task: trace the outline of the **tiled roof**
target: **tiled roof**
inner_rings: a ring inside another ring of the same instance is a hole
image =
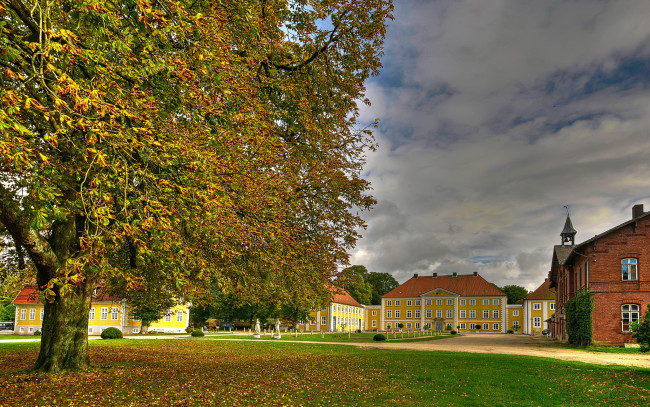
[[[332,297],[332,302],[340,304],[350,305],[351,306],[362,307],[362,305],[355,300],[347,291],[339,287],[331,287]]]
[[[19,293],[12,302],[14,304],[23,304],[40,303],[39,296],[39,291],[37,285],[25,285]]]
[[[436,289],[442,289],[463,296],[504,296],[506,295],[479,275],[469,274],[471,275],[439,275],[435,277],[431,276],[423,276],[413,277],[398,287],[381,297],[383,298],[407,298],[416,297]]]
[[[533,292],[526,297],[526,300],[551,300],[555,299],[556,292],[555,288],[550,288],[551,280],[547,277],[544,282]]]
[[[12,302],[14,304],[36,304],[41,302],[39,298],[39,291],[37,285],[25,285],[23,288]],[[103,285],[100,285],[97,295],[93,296],[92,301],[95,302],[118,302],[122,300],[122,297],[112,296],[103,292]]]
[[[557,258],[558,264],[563,265],[573,251],[574,250],[574,246],[565,246],[558,245],[554,246],[554,251]]]

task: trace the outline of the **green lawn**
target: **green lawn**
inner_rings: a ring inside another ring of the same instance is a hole
[[[258,339],[263,340],[292,341],[330,342],[374,342],[373,338],[375,333],[362,332],[364,333],[333,333],[327,333],[321,336],[321,333],[309,333],[299,334],[296,336],[292,333],[282,333],[281,339],[274,339],[272,334],[263,335]],[[403,338],[399,333],[395,335],[383,333],[389,341],[410,342],[426,340],[434,340],[448,338],[453,337],[449,335],[433,336],[416,336],[404,334]],[[231,337],[235,339],[247,339],[256,340],[250,335],[238,335]],[[206,337],[212,336],[206,334]]]
[[[126,340],[90,341],[93,369],[83,372],[67,372],[49,375],[30,373],[26,371],[36,358],[39,343],[0,344],[0,386],[3,390],[0,402],[2,406],[47,405],[75,405],[119,406],[132,405],[183,406],[241,405],[338,406],[428,406],[435,405],[490,406],[507,405],[540,406],[602,405],[631,406],[650,404],[650,371],[636,368],[609,367],[531,357],[442,352],[371,350],[345,346],[283,342],[184,340],[166,341]]]

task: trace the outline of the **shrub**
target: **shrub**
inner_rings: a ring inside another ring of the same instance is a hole
[[[199,329],[196,329],[192,331],[191,336],[194,337],[202,337],[204,336],[204,332]]]
[[[592,325],[593,299],[589,290],[580,289],[577,293],[575,297],[565,303],[565,307],[568,341],[571,344],[586,346],[591,345],[592,335]]]
[[[113,327],[109,327],[104,330],[100,335],[102,339],[122,339],[123,335],[121,331],[117,328]]]
[[[632,332],[632,336],[641,346],[640,351],[644,353],[650,351],[650,304],[648,304],[648,309],[645,314],[643,318],[639,321],[632,322],[630,325]]]
[[[35,336],[39,336],[41,335],[41,331],[39,330],[35,330],[37,331],[34,331],[33,335]]]
[[[475,330],[480,330],[481,328],[481,326],[480,325],[476,325],[475,328]]]
[[[510,330],[507,330],[507,334],[514,334],[514,331],[512,329],[508,329]]]
[[[451,330],[450,333],[452,335],[456,335],[457,333],[457,331],[453,330]]]
[[[400,329],[404,328],[404,324],[403,323],[399,323],[398,322],[397,327]]]
[[[194,330],[194,328],[190,326],[189,326],[185,329],[186,333],[190,333],[191,334]]]
[[[373,340],[376,341],[384,341],[386,340],[386,336],[383,334],[377,334],[373,336]]]
[[[360,329],[358,329],[354,332],[358,333],[362,333],[362,330]]]

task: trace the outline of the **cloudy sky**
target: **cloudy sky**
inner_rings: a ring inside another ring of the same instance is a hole
[[[363,215],[369,225],[352,256],[352,264],[364,264],[370,271],[391,273],[401,284],[414,274],[478,272],[496,285],[518,284],[532,290],[542,282],[549,271],[553,244],[559,244],[568,204],[579,243],[630,218],[632,204],[641,203],[650,208],[650,1],[604,1],[474,0],[424,1],[396,0],[394,21],[389,24],[382,74],[366,83],[372,106],[362,108],[362,120],[382,119],[376,133],[379,150],[369,154],[365,177],[372,182],[378,205]]]

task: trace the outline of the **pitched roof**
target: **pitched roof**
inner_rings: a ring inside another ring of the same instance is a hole
[[[534,291],[525,298],[525,300],[551,300],[555,299],[556,292],[555,288],[550,288],[551,282],[550,278],[546,278],[544,282]]]
[[[363,306],[355,300],[347,291],[339,287],[331,287],[332,297],[332,302],[336,303],[341,304],[359,307]]]
[[[566,219],[565,224],[561,233],[561,236],[566,235],[573,235],[577,234],[577,232],[574,228],[570,218],[568,214]]]
[[[442,289],[463,296],[505,296],[505,294],[487,281],[478,274],[471,274],[469,275],[440,275],[435,277],[431,276],[415,276],[393,290],[381,297],[384,298],[405,298],[416,297],[436,289]]]
[[[14,304],[37,304],[41,303],[40,298],[40,293],[37,285],[32,284],[30,285],[25,285],[12,302]],[[93,296],[92,301],[95,302],[118,302],[123,299],[120,297],[109,295],[108,293],[104,293],[104,285],[99,285],[97,294]]]
[[[563,265],[570,255],[574,249],[575,246],[565,246],[557,245],[553,247],[557,258],[558,264]]]
[[[604,236],[614,232],[624,227],[634,223],[650,215],[650,211],[641,213],[643,214],[637,216],[610,229],[587,240],[575,246],[577,249],[581,249],[586,245]]]

